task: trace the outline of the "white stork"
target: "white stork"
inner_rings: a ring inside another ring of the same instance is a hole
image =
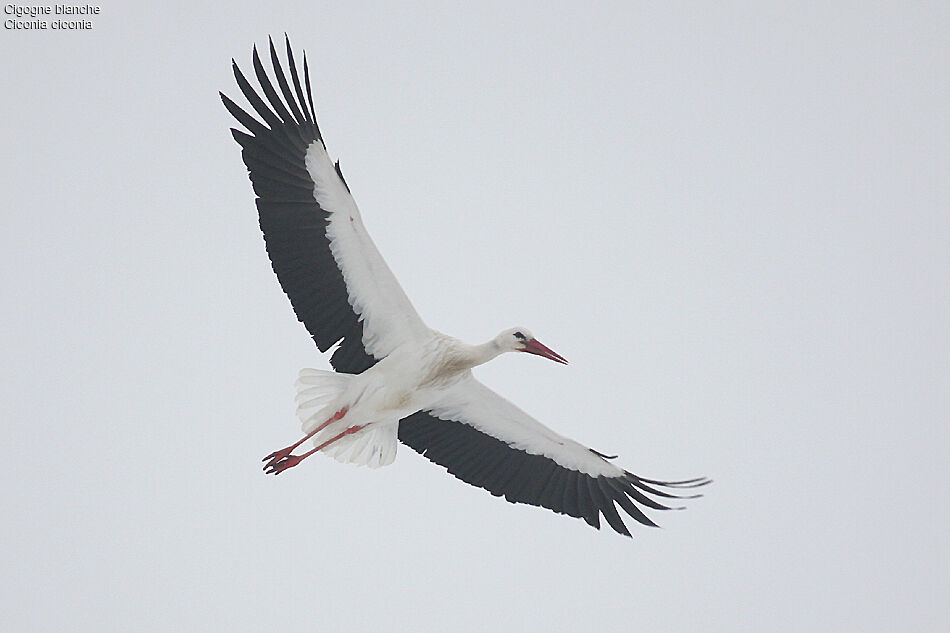
[[[599,529],[601,512],[614,531],[630,536],[614,503],[640,523],[655,526],[637,505],[659,510],[671,508],[652,498],[689,499],[676,491],[707,484],[706,478],[667,482],[641,478],[609,462],[609,458],[547,428],[474,378],[471,369],[507,351],[526,352],[566,364],[566,360],[536,340],[526,328],[510,328],[482,345],[470,345],[428,328],[421,319],[371,240],[339,167],[329,157],[315,117],[306,56],[303,60],[304,92],[289,42],[286,38],[289,82],[270,40],[270,53],[277,89],[267,75],[255,47],[252,62],[266,103],[231,60],[236,81],[260,121],[221,94],[225,107],[250,133],[232,129],[253,184],[261,227],[272,266],[297,315],[323,353],[339,342],[329,361],[336,372],[302,369],[297,383],[299,412],[305,435],[300,441],[265,457],[265,472],[279,474],[319,450],[341,461],[377,467],[393,462],[399,440],[458,478],[512,502],[539,506],[578,518]],[[292,452],[309,438],[315,447],[297,456]]]

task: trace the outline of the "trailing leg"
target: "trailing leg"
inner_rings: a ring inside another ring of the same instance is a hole
[[[330,445],[340,439],[346,436],[358,432],[367,425],[356,425],[346,429],[340,433],[312,449],[301,455],[292,455],[288,454],[281,457],[276,457],[267,464],[264,469],[265,473],[277,475],[287,469],[297,465],[306,458]],[[299,443],[291,449],[292,451]],[[307,439],[306,437],[301,442]]]
[[[344,407],[335,413],[326,421],[315,428],[295,443],[285,448],[274,452],[265,457],[262,461],[267,462],[264,467],[265,471],[281,460],[290,457],[292,452],[299,446],[332,423],[341,419],[345,416],[349,409],[348,407]]]

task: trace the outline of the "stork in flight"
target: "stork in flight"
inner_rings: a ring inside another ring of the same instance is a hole
[[[609,462],[611,458],[552,431],[472,377],[471,369],[507,352],[526,352],[564,364],[568,361],[541,343],[525,327],[508,328],[486,343],[473,346],[429,328],[420,318],[371,239],[339,167],[329,157],[315,117],[307,61],[303,55],[303,85],[288,41],[285,37],[289,79],[282,67],[271,39],[270,52],[276,89],[254,48],[253,64],[264,98],[231,61],[237,83],[259,120],[221,93],[225,107],[249,133],[232,129],[252,181],[261,227],[272,266],[297,315],[323,353],[339,342],[329,361],[336,372],[303,369],[296,384],[298,408],[304,435],[299,441],[264,458],[266,473],[280,474],[320,450],[341,461],[376,467],[392,463],[399,440],[460,479],[513,502],[539,506],[580,519],[599,529],[601,513],[616,532],[630,536],[616,506],[644,525],[656,525],[640,508],[671,509],[656,499],[694,498],[681,492],[710,482],[704,478],[667,482],[641,478]],[[314,448],[299,454],[292,453],[309,439]]]

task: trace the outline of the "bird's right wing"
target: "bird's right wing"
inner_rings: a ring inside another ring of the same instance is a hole
[[[685,481],[665,482],[641,478],[610,463],[605,456],[554,432],[469,375],[448,390],[435,406],[400,420],[398,434],[401,441],[465,482],[485,489],[495,496],[503,496],[510,502],[539,506],[578,518],[599,529],[601,513],[616,532],[630,536],[614,504],[641,524],[656,526],[638,506],[659,510],[671,509],[650,496],[671,499],[691,498],[701,495],[680,496],[671,491],[705,485],[710,480],[699,478]]]
[[[256,194],[260,224],[274,270],[298,317],[305,326],[322,352],[343,339],[330,361],[336,370],[348,373],[360,373],[404,343],[424,340],[430,333],[375,246],[363,224],[359,211],[339,168],[328,155],[315,118],[306,57],[303,64],[306,100],[288,40],[286,48],[292,87],[280,65],[274,46],[270,41],[270,56],[280,96],[269,78],[254,47],[253,66],[266,103],[234,63],[233,70],[240,89],[263,123],[221,94],[225,107],[251,134],[232,129],[232,134],[243,150],[242,155]]]

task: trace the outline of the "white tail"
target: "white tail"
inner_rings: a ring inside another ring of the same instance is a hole
[[[296,390],[297,414],[302,424],[303,432],[308,433],[328,419],[335,411],[329,410],[329,406],[342,394],[353,375],[313,369],[302,369],[295,384]]]
[[[342,438],[329,446],[323,451],[341,462],[367,466],[375,468],[391,464],[395,459],[397,447],[397,441],[398,421],[373,422],[369,427],[362,431]]]
[[[297,411],[304,433],[308,433],[325,422],[340,408],[349,404],[338,400],[354,375],[311,369],[302,369],[295,384],[297,391]],[[395,458],[397,446],[398,421],[381,420],[371,420],[365,430],[341,438],[322,451],[340,461],[375,468],[391,464]],[[313,436],[314,445],[318,445],[339,433],[343,429],[335,423]],[[342,423],[347,423],[344,416]]]

